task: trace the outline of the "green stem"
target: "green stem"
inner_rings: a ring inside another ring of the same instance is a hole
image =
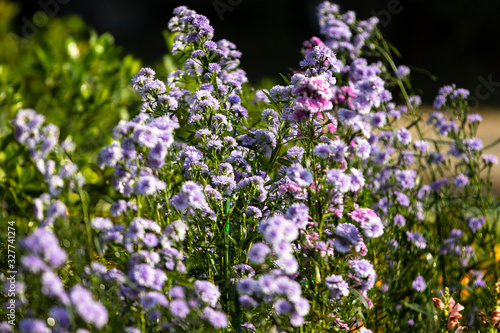
[[[84,222],[85,222],[86,231],[88,247],[87,245],[87,253],[90,261],[88,262],[91,262],[93,258],[93,251],[94,247],[92,239],[92,233],[91,229],[88,209],[87,202],[85,198],[84,192],[81,186],[77,185],[79,195],[82,206]]]

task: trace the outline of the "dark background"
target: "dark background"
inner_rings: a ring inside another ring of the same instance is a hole
[[[22,25],[21,18],[26,17],[31,21],[36,10],[43,10],[42,5],[57,1],[66,4],[58,4],[57,15],[78,14],[99,33],[110,32],[115,38],[116,44],[122,45],[126,53],[131,53],[142,59],[146,65],[151,65],[158,61],[167,51],[162,34],[175,6],[185,5],[208,17],[215,29],[215,40],[224,38],[234,42],[243,53],[242,64],[253,84],[269,76],[279,82],[279,73],[288,73],[291,67],[297,68],[301,59],[300,50],[303,41],[314,35],[319,35],[314,7],[322,1],[276,0],[59,0],[21,0],[23,10],[18,18],[19,32]],[[354,10],[359,18],[364,19],[377,15],[381,21],[380,27],[389,41],[398,48],[403,57],[397,63],[410,66],[413,70],[415,86],[422,88],[424,101],[431,103],[438,88],[443,85],[453,83],[470,90],[472,96],[477,96],[482,106],[500,106],[500,0],[352,0],[336,1],[341,6],[341,11]],[[437,81],[430,80],[430,76],[417,71],[418,68],[428,71],[437,77]],[[218,13],[215,6],[227,6],[225,11]],[[486,84],[491,80],[495,84]]]

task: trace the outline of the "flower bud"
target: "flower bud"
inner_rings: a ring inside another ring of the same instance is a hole
[[[478,312],[477,315],[479,317],[479,321],[482,326],[487,326],[488,324],[488,320],[486,314],[483,312]]]
[[[437,298],[432,298],[433,303],[434,301],[434,306],[438,309],[443,310],[445,306],[444,302],[441,299]]]

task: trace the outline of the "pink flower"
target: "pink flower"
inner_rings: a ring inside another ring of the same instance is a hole
[[[448,317],[447,328],[449,330],[459,323],[458,320],[463,316],[458,312],[463,310],[465,308],[464,307],[458,303],[455,302],[451,296],[448,305],[450,309],[450,312]]]
[[[305,48],[304,53],[305,51],[305,55],[306,55],[312,51],[316,46],[324,46],[324,44],[321,40],[320,38],[313,36],[310,40],[304,41],[303,45]],[[327,65],[326,63],[325,65]]]
[[[347,215],[357,222],[360,223],[361,228],[364,228],[366,222],[372,217],[377,217],[376,213],[372,210],[368,208],[357,208],[352,212]]]
[[[445,306],[444,302],[441,299],[437,298],[432,298],[433,303],[434,301],[434,306],[438,309],[443,310]]]
[[[492,311],[491,316],[491,322],[494,327],[499,323],[500,319],[500,309],[495,309],[497,310]]]

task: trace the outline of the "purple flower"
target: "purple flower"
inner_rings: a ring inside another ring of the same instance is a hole
[[[188,226],[182,221],[181,220],[177,220],[170,223],[170,224],[166,226],[163,232],[163,236],[167,237],[169,239],[176,242],[183,241],[185,238],[188,230]]]
[[[253,187],[256,191],[254,192],[256,192],[254,197],[257,201],[262,202],[266,199],[268,192],[265,188],[264,185],[264,180],[262,177],[258,176],[254,176],[246,178],[245,178],[241,180],[240,181],[237,188],[241,190],[242,189],[248,187]]]
[[[412,151],[406,150],[407,151],[402,151],[400,157],[402,161],[404,161],[405,164],[408,165],[412,164],[414,161],[414,156]]]
[[[376,217],[370,217],[366,223],[363,229],[363,234],[369,238],[376,238],[381,236],[384,232],[384,227],[380,218],[375,216]]]
[[[298,146],[294,146],[287,151],[287,158],[298,163],[300,163],[301,162],[305,151],[304,152],[304,148]]]
[[[254,206],[249,205],[247,208],[246,212],[247,216],[256,219],[258,219],[262,217],[262,211],[258,208]]]
[[[69,303],[69,299],[65,291],[63,282],[61,280],[57,275],[50,271],[45,271],[42,276],[42,293],[48,296],[53,296],[58,298],[62,303],[67,305]]]
[[[446,97],[441,95],[437,95],[433,103],[433,107],[437,109],[441,109],[446,102]]]
[[[417,140],[419,141],[415,141],[413,145],[415,149],[419,151],[422,154],[426,152],[429,149],[430,145],[427,141],[421,140]]]
[[[209,321],[211,325],[218,329],[227,327],[228,323],[228,319],[226,314],[222,312],[218,311],[215,310],[209,307],[206,307],[201,315],[201,317]]]
[[[206,198],[202,187],[196,183],[192,181],[187,181],[182,185],[180,193],[172,197],[170,203],[177,209],[181,211],[185,210],[189,207],[196,209],[203,209],[207,207]]]
[[[423,292],[426,288],[427,287],[423,277],[419,275],[412,283],[412,288],[417,291],[419,292]]]
[[[125,328],[125,333],[142,333],[141,329],[134,327],[129,327]],[[78,332],[81,330],[79,330],[75,333],[88,333],[86,332]]]
[[[157,246],[159,242],[158,238],[155,234],[151,233],[146,233],[143,238],[142,241],[146,247],[155,247]]]
[[[256,286],[256,281],[250,278],[242,278],[239,282],[238,280],[237,289],[238,293],[242,295],[248,295],[252,294]]]
[[[212,179],[212,184],[216,187],[218,188],[226,194],[230,194],[236,187],[236,183],[234,180],[234,176],[230,175],[232,176],[214,176]]]
[[[108,312],[106,308],[99,302],[93,300],[92,294],[87,290],[81,286],[77,285],[71,289],[70,294],[70,298],[77,312],[84,321],[91,324],[95,325],[99,329],[103,328],[107,324],[108,320]]]
[[[67,259],[67,255],[65,251],[59,246],[59,242],[55,235],[51,232],[45,229],[41,228],[36,228],[30,235],[25,238],[20,242],[22,247],[26,249],[32,253],[42,256],[45,261],[49,263],[54,267],[58,267],[64,263]]]
[[[430,186],[428,185],[424,185],[418,190],[417,195],[417,199],[419,200],[423,200],[427,198],[428,197],[431,190]]]
[[[274,133],[277,133],[279,126],[279,120],[280,116],[279,115],[275,110],[271,109],[266,109],[262,111],[262,115],[261,118]]]
[[[471,230],[472,231],[474,232],[482,228],[483,225],[485,221],[484,215],[480,217],[469,217],[467,220],[468,225]]]
[[[463,174],[459,174],[455,179],[454,183],[456,187],[461,188],[465,187],[469,182],[468,178]]]
[[[308,224],[308,220],[309,210],[307,206],[305,204],[301,203],[295,203],[290,206],[287,211],[285,217],[293,221],[296,225],[298,229],[305,229]]]
[[[490,154],[486,154],[482,156],[483,160],[485,163],[486,164],[492,164],[497,165],[498,163],[498,158],[494,155]]]
[[[351,182],[351,191],[358,191],[362,189],[365,184],[365,179],[361,171],[357,169],[353,168],[351,168],[351,176],[350,174]]]
[[[331,147],[329,144],[323,143],[319,143],[313,150],[313,154],[323,159],[325,159],[329,158],[331,151]]]
[[[343,280],[342,276],[338,275],[331,275],[325,278],[325,284],[328,289],[330,289],[330,294],[332,298],[337,299],[341,298],[343,296],[348,296],[349,294],[349,286],[347,282]]]
[[[120,146],[117,142],[113,142],[110,146],[103,148],[100,153],[97,160],[97,163],[100,168],[104,168],[105,166],[109,166],[114,167],[118,161],[122,159],[123,153],[122,155],[122,150]]]
[[[25,333],[48,333],[52,331],[46,326],[46,325],[44,321],[39,319],[24,318],[20,320],[19,327],[20,332]]]
[[[472,276],[475,277],[474,286],[480,288],[482,288],[486,286],[486,283],[484,279],[483,281],[484,273],[484,272],[480,270],[473,270],[472,272]]]
[[[290,92],[293,87],[291,86],[284,87],[279,85],[275,85],[277,86],[272,87],[269,93],[272,99],[277,102],[282,101],[286,101],[290,100]]]
[[[342,193],[344,193],[348,192],[351,188],[351,178],[342,171],[343,170],[337,169],[331,169],[327,171],[326,180],[329,183],[337,190]]]
[[[49,266],[39,257],[35,255],[25,255],[21,257],[21,265],[29,271],[33,273],[38,273],[49,270]]]
[[[467,117],[467,119],[471,122],[480,122],[482,121],[482,117],[478,114],[469,114]]]
[[[396,214],[396,216],[394,218],[394,225],[398,226],[403,227],[405,226],[406,220],[401,214]]]
[[[305,316],[309,313],[310,307],[309,301],[308,299],[303,297],[299,297],[296,301],[294,297],[294,302],[295,311],[301,316]]]
[[[152,167],[157,168],[161,168],[164,164],[164,160],[167,154],[167,149],[164,143],[162,142],[158,142],[154,147],[149,150],[148,157],[148,164]]]
[[[166,186],[165,182],[158,180],[155,176],[151,175],[146,175],[148,176],[144,176],[140,177],[136,184],[134,188],[134,193],[141,195],[151,195],[159,191],[164,190]]]
[[[359,122],[361,118],[354,111],[347,109],[343,109],[343,108],[338,111],[338,118],[340,122],[347,126],[351,126],[357,122]]]
[[[169,294],[172,298],[185,298],[185,291],[184,287],[178,286],[174,286],[170,289]]]
[[[423,235],[418,232],[411,232],[407,231],[406,234],[409,240],[417,247],[421,249],[425,249],[427,244],[426,240]]]
[[[334,244],[335,250],[341,253],[348,253],[351,249],[351,244],[342,238],[336,238],[334,242]]]
[[[213,307],[215,307],[219,298],[221,294],[218,287],[208,281],[201,280],[197,280],[194,284],[196,295],[203,301]]]
[[[51,177],[50,178],[48,184],[49,189],[49,193],[54,197],[58,197],[62,190],[62,189],[64,186],[64,181],[60,176],[56,175],[55,175]]]
[[[138,285],[144,287],[152,287],[155,281],[155,268],[154,268],[147,264],[139,264],[134,266],[128,274],[131,281],[135,282]]]
[[[457,88],[453,93],[453,97],[457,99],[459,98],[466,99],[467,99],[470,94],[470,92],[466,89],[461,88]]]
[[[280,314],[284,315],[289,313],[291,312],[293,308],[292,304],[287,301],[283,299],[278,299],[278,300],[274,302],[273,306],[276,311]]]
[[[251,296],[247,295],[243,295],[239,296],[239,301],[240,305],[244,308],[252,308],[257,307],[258,304]]]
[[[464,146],[470,150],[474,151],[478,151],[482,149],[483,145],[482,141],[478,138],[472,138],[464,141]]]
[[[373,283],[376,275],[375,271],[372,264],[367,260],[366,259],[362,259],[360,260],[349,260],[349,264],[351,267],[351,269],[357,277],[362,278],[364,278],[373,279]],[[372,288],[367,288],[370,289]]]
[[[120,216],[121,215],[126,211],[129,209],[137,210],[137,209],[136,205],[128,203],[124,200],[119,200],[119,201],[113,204],[110,209],[111,216],[116,217]]]
[[[401,127],[399,131],[396,133],[396,137],[399,142],[403,145],[408,145],[411,141],[412,138],[411,135],[410,131],[405,128],[406,127]]]
[[[299,283],[286,276],[281,276],[274,279],[273,291],[278,294],[285,296],[290,300],[298,300],[301,295],[301,287]]]
[[[180,299],[176,299],[172,301],[171,300],[169,307],[170,311],[173,315],[177,317],[184,318],[189,314],[190,310],[189,306],[188,305],[185,300]]]
[[[152,81],[156,74],[154,70],[150,68],[146,67],[141,69],[138,73],[134,75],[131,81],[132,88],[138,91],[138,92],[142,92],[143,87],[148,83]]]
[[[259,232],[263,235],[265,241],[271,244],[277,243],[283,240],[290,242],[297,239],[299,233],[296,225],[291,221],[287,219],[280,215],[274,215],[267,219],[262,221],[258,227]]]
[[[332,157],[335,161],[341,162],[344,158],[347,151],[347,147],[345,143],[341,140],[337,140],[330,143],[330,153]]]
[[[396,174],[396,180],[399,185],[400,186],[404,189],[412,189],[415,185],[416,172],[413,170],[401,170],[403,171],[398,171]]]
[[[96,230],[108,230],[112,228],[113,228],[113,222],[107,218],[99,217],[95,217],[91,222],[91,227]]]
[[[78,170],[78,168],[76,164],[69,162],[68,162],[62,166],[59,171],[59,176],[61,176],[63,178],[68,178],[74,175]]]
[[[143,307],[147,309],[151,309],[155,307],[156,305],[160,305],[164,307],[168,307],[168,301],[166,297],[162,293],[158,292],[148,292],[148,293],[144,295],[141,299],[141,303]]]
[[[334,230],[334,234],[341,237],[352,245],[356,245],[359,241],[361,237],[358,230],[353,224],[349,223],[342,223],[337,226]]]
[[[52,221],[57,218],[60,217],[66,217],[67,215],[67,207],[61,201],[57,200],[51,204],[47,210],[47,218]]]
[[[372,125],[376,127],[382,127],[386,122],[386,116],[384,112],[378,112],[374,114],[373,114],[371,122]]]
[[[443,186],[449,183],[449,181],[447,178],[443,178],[439,180],[437,180],[430,185],[431,190],[435,192],[436,192],[440,191]]]
[[[262,129],[255,129],[251,130],[249,134],[242,137],[242,145],[246,147],[256,147],[264,156],[269,157],[271,154],[272,149],[276,148],[276,138],[274,134],[270,131]]]
[[[265,261],[266,257],[270,252],[271,251],[269,247],[263,243],[256,243],[254,244],[253,244],[248,254],[248,255],[250,262],[257,264],[261,264]]]
[[[69,314],[65,307],[61,306],[53,306],[49,311],[49,316],[55,319],[58,326],[66,328],[70,326],[71,323],[70,320]]]
[[[283,255],[282,253],[282,255],[278,257],[276,264],[281,271],[286,275],[292,275],[296,274],[299,268],[299,265],[297,259],[291,254]]]
[[[358,96],[352,101],[355,107],[359,114],[367,114],[371,111],[372,106],[379,107],[381,102],[381,95],[384,89],[385,82],[380,78],[376,76],[371,76],[370,78],[359,81],[355,83],[354,87],[354,91]]]
[[[396,75],[396,77],[401,78],[408,76],[410,74],[410,70],[407,66],[401,65],[399,66],[398,66],[395,73]]]
[[[221,66],[219,64],[215,63],[210,63],[208,66],[208,71],[212,73],[219,73],[221,70]]]
[[[370,155],[371,150],[371,146],[367,140],[357,137],[356,137],[355,141],[354,152],[356,156],[363,160],[367,159]]]
[[[180,194],[175,195],[170,199],[169,203],[176,209],[180,211],[185,211],[189,206],[189,196],[183,193],[178,193]]]
[[[396,193],[396,199],[399,204],[404,207],[408,207],[410,203],[410,200],[408,196],[403,193],[397,192]]]

